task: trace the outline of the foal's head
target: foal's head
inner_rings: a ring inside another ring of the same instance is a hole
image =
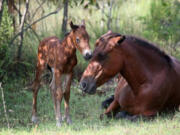
[[[86,60],[89,60],[92,56],[92,52],[89,45],[89,36],[86,30],[85,24],[84,20],[81,25],[75,25],[71,22],[70,21],[70,26],[72,30],[71,32],[73,43],[75,46],[81,53]]]
[[[121,44],[125,38],[126,37],[116,33],[112,33],[110,30],[109,32],[101,36],[96,42],[96,47],[93,53],[93,56],[90,62],[84,72],[82,76],[80,84],[83,91],[88,93],[90,94],[94,94],[96,90],[96,86],[97,87],[104,83],[119,72],[123,65],[123,61],[124,61],[121,50]]]

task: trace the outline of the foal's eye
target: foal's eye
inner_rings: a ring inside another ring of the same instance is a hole
[[[78,44],[80,41],[80,40],[77,36],[76,41]]]

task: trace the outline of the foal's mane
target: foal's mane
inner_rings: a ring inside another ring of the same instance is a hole
[[[157,46],[143,39],[136,37],[131,36],[127,36],[127,40],[128,39],[136,43],[138,44],[136,45],[139,45],[145,48],[145,49],[149,49],[152,50],[158,54],[159,54],[159,56],[163,57],[167,62],[168,65],[171,65],[171,61],[172,62],[170,57],[163,51],[162,51],[157,47],[155,47]]]

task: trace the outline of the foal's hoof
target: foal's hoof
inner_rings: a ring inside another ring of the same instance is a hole
[[[32,122],[35,124],[37,124],[39,120],[38,121],[38,117],[33,115],[32,118]]]
[[[62,121],[67,121],[65,122],[69,125],[72,124],[72,121],[70,117],[68,117],[64,116],[62,119]]]
[[[62,125],[62,117],[58,117],[60,118],[56,118],[56,125],[57,127],[61,127]]]
[[[71,118],[67,118],[66,121],[69,126],[70,124],[71,126],[72,122]]]
[[[61,122],[57,121],[59,122],[56,122],[56,125],[57,127],[61,127],[62,126]]]

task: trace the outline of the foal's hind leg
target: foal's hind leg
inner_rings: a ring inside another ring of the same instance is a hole
[[[70,119],[69,108],[69,104],[70,94],[70,90],[72,78],[72,73],[71,73],[67,75],[66,78],[66,83],[64,95],[64,99],[65,113],[65,119],[68,124],[71,124],[72,122],[71,117]]]
[[[33,98],[32,113],[32,122],[36,123],[38,122],[37,113],[37,97],[40,86],[41,76],[45,68],[45,63],[42,59],[41,62],[39,59],[36,69],[36,75],[35,79],[33,83],[32,90],[33,88]]]

